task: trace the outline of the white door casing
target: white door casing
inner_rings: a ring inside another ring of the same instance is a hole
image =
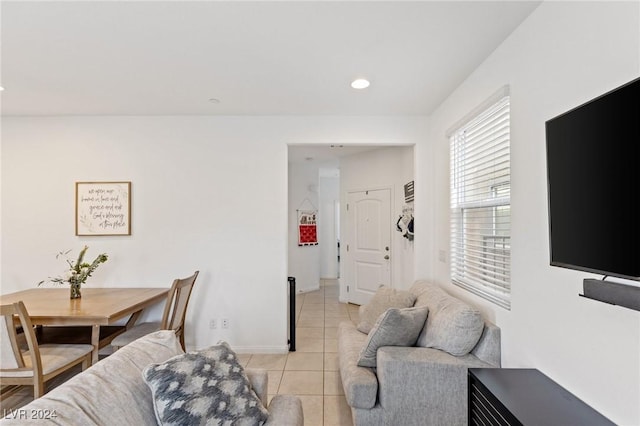
[[[347,257],[347,294],[348,302],[361,305],[367,303],[381,285],[391,287],[391,188],[386,188],[348,192],[348,202],[346,207],[347,215],[347,239],[345,248]]]

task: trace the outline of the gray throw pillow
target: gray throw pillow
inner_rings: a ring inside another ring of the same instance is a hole
[[[423,327],[428,314],[428,309],[425,305],[421,307],[407,308],[403,309],[391,308],[384,312],[379,318],[369,334],[367,339],[360,353],[359,359],[357,365],[365,367],[376,367],[377,349],[384,346],[412,346],[415,344],[419,334]]]
[[[220,342],[217,346],[176,356],[160,364],[151,364],[143,370],[143,378],[151,390],[157,420],[160,425],[195,425],[206,424],[261,425],[268,419],[268,412],[252,389],[247,376],[233,351],[226,342]]]
[[[447,352],[455,356],[462,356],[467,354],[474,348],[481,336],[484,329],[484,319],[479,311],[461,300],[451,296],[434,283],[423,287],[423,292],[419,294],[417,303],[424,303],[429,309],[429,314],[424,328],[418,337],[417,346],[439,349]]]
[[[356,328],[360,331],[367,334],[370,332],[380,315],[390,308],[397,308],[401,309],[406,308],[413,307],[416,298],[417,297],[408,291],[394,289],[383,286],[379,288],[371,300],[360,309],[359,322]]]

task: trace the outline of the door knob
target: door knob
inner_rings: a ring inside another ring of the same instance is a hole
[[[389,255],[385,255],[384,258],[385,260],[389,260],[390,258],[390,256]]]

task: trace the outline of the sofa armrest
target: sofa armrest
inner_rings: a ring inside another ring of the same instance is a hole
[[[266,426],[303,426],[304,424],[303,410],[301,401],[297,396],[289,395],[275,395],[272,399],[268,407],[269,414],[269,418],[265,425]]]
[[[296,396],[290,395],[275,395],[268,405],[268,373],[266,369],[250,368],[246,368],[245,371],[253,389],[263,404],[269,410],[269,418],[264,426],[303,426],[304,424],[302,404],[300,399]]]
[[[265,408],[268,404],[268,375],[267,370],[255,368],[246,368],[245,371],[250,382],[252,388],[262,403]]]
[[[485,326],[482,334],[478,342],[475,347],[471,352],[473,355],[495,367],[501,367],[501,335],[500,328],[488,321],[485,321]]]
[[[467,368],[489,368],[494,367],[471,354],[458,357],[437,349],[417,347],[381,347],[377,353],[378,396],[380,405],[385,409],[389,408],[396,412],[404,412],[409,416],[414,415],[414,411],[419,410],[425,424],[432,424],[447,418],[447,424],[464,424],[466,420],[467,396]]]
[[[339,365],[340,374],[346,401],[350,407],[369,409],[375,406],[377,398],[378,386],[378,381],[374,369],[367,367],[361,367],[357,365],[360,351],[367,339],[367,335],[357,330],[354,324],[350,321],[344,321],[339,324],[338,331],[338,343]]]

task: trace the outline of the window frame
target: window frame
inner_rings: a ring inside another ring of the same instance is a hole
[[[447,134],[450,148],[450,278],[452,283],[510,311],[511,279],[511,202],[510,198],[511,178],[510,150],[511,142],[511,112],[509,88],[505,86],[481,105],[453,126]],[[469,137],[470,129],[486,126],[492,135],[488,138],[477,136]],[[493,243],[486,244],[486,238],[493,238]],[[470,219],[470,214],[476,214],[475,219]],[[507,210],[507,215],[501,214],[501,210]],[[496,118],[502,120],[495,123]]]

